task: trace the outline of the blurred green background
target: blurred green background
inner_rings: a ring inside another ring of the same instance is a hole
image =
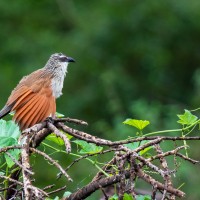
[[[63,96],[57,100],[57,111],[62,113],[69,117],[82,119],[88,121],[89,125],[87,128],[77,127],[90,133],[107,139],[118,140],[132,135],[136,132],[126,127],[121,123],[127,118],[143,119],[152,121],[148,131],[178,128],[176,113],[183,113],[183,108],[192,109],[199,107],[200,97],[200,0],[183,0],[179,1],[169,0],[114,0],[94,1],[68,0],[44,0],[40,1],[32,0],[26,1],[22,0],[12,1],[0,0],[0,106],[3,107],[11,91],[22,77],[39,68],[43,67],[51,54],[57,52],[62,52],[76,59],[76,64],[70,64],[63,91]],[[187,199],[200,199],[199,180],[200,167],[183,162],[176,177],[176,186],[186,183],[181,189],[187,193]],[[85,161],[75,166],[70,172],[74,180],[74,184],[67,189],[72,191],[82,186],[90,180],[95,171],[92,165]],[[55,168],[51,167],[44,161],[35,159],[34,165],[40,178],[39,185],[47,185],[50,180],[55,179]],[[193,148],[189,150],[189,154],[196,159],[200,159],[198,142],[193,142]],[[64,156],[61,160],[66,167],[71,158]],[[62,157],[58,153],[55,158]],[[93,195],[90,199],[96,199]]]

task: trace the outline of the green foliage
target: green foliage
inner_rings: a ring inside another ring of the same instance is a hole
[[[194,115],[189,111],[185,109],[185,110],[184,114],[180,115],[181,114],[177,115],[179,119],[177,122],[183,125],[190,125],[195,123],[196,121],[197,123],[198,117]]]
[[[137,195],[136,199],[130,194],[124,193],[123,200],[151,200],[151,196],[147,195]],[[113,196],[108,199],[110,200],[118,200],[119,199],[117,194],[114,194]]]
[[[13,139],[17,140],[20,134],[20,132],[19,128],[12,120],[10,121],[6,121],[2,119],[0,121],[0,137],[15,138]],[[4,145],[2,144],[0,143],[0,145]]]
[[[10,4],[5,0],[0,0],[1,19],[0,30],[0,40],[2,48],[0,54],[1,62],[0,85],[5,87],[1,87],[1,94],[0,103],[2,107],[7,100],[9,94],[21,77],[43,66],[51,53],[61,51],[75,58],[77,62],[75,66],[69,68],[62,97],[57,101],[57,109],[69,117],[75,116],[82,119],[86,119],[91,124],[88,128],[89,132],[96,133],[103,137],[115,140],[121,139],[130,134],[129,127],[121,126],[120,122],[128,116],[147,119],[152,122],[148,130],[164,130],[178,127],[175,114],[180,112],[183,107],[193,108],[199,107],[200,97],[200,59],[199,55],[200,31],[200,0],[190,1],[186,0],[178,1],[160,1],[156,0],[146,1],[94,1],[88,2],[79,0],[75,1],[52,1],[46,0],[40,1],[30,0],[26,2],[22,0],[14,1]],[[195,178],[188,179],[193,173],[185,168],[185,172],[181,176],[189,182],[187,189],[191,194],[190,199],[198,199],[200,192],[193,191],[195,187],[188,187],[200,184]],[[199,144],[194,144],[194,152],[198,156]],[[42,174],[45,180],[47,175]],[[42,161],[39,166],[44,166]],[[81,178],[86,178],[83,173]],[[75,171],[74,176],[78,176]]]
[[[87,141],[79,140],[74,140],[73,142],[77,144],[81,147],[81,150],[79,152],[82,154],[92,154],[100,152],[103,150],[103,147],[95,145],[96,144],[85,142]]]
[[[65,198],[70,196],[71,192],[67,191],[63,194],[63,198],[64,196]]]
[[[119,195],[115,194],[108,199],[110,200],[118,200],[118,196]]]
[[[63,146],[64,144],[63,138],[62,140],[59,136],[58,138],[54,133],[52,133],[45,138],[46,139],[55,143],[60,146]],[[70,135],[63,132],[65,134],[66,134],[69,140],[74,137]]]
[[[57,112],[56,111],[56,116],[57,118],[61,118],[65,116],[61,113]]]
[[[53,133],[52,133],[46,137],[46,139],[55,143],[59,145],[60,146],[64,145],[64,141],[59,137],[58,137]]]
[[[68,197],[71,193],[72,192],[67,191],[65,192],[64,193],[62,198],[64,198]],[[57,195],[54,199],[50,198],[45,198],[45,200],[60,200],[61,198],[60,199]]]
[[[123,123],[134,127],[140,130],[143,130],[146,126],[150,124],[150,122],[146,120],[142,120],[132,119],[126,119]]]
[[[123,197],[123,200],[135,200],[131,194],[129,194],[125,193]]]
[[[143,141],[141,142],[137,142],[125,144],[123,145],[125,146],[132,150],[133,150],[140,146],[141,145],[145,144],[146,143],[150,141]],[[152,146],[146,148],[140,152],[140,155],[144,155],[146,153],[151,149],[152,149]]]
[[[136,200],[151,200],[151,196],[149,195],[137,195],[137,196]]]
[[[12,121],[6,121],[1,119],[0,122],[0,148],[6,147],[8,146],[17,145],[18,143],[18,141],[17,141],[20,134],[20,131],[18,126]],[[12,156],[17,160],[19,158],[20,150],[16,149],[14,150],[10,150],[8,151],[11,155]],[[5,160],[6,158],[6,163],[9,168],[11,168],[14,164],[13,160],[8,156],[9,155],[4,154]]]

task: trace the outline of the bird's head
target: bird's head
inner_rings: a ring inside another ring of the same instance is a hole
[[[63,54],[64,53],[54,53],[56,54],[52,54],[47,62],[45,66],[45,69],[53,71],[62,70],[66,71],[67,69],[68,64],[71,62],[75,62],[76,61],[72,58]]]
[[[52,54],[50,58],[50,60],[54,60],[56,62],[65,63],[74,62],[76,61],[72,58],[65,55],[61,53],[54,53],[56,54]]]

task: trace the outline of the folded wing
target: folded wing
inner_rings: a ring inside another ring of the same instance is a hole
[[[25,77],[13,91],[6,104],[2,110],[0,112],[0,118],[4,116],[10,112],[10,111],[14,111],[15,113],[13,119],[17,122],[21,129],[22,130],[23,130],[43,121],[48,117],[51,116],[55,115],[56,109],[55,98],[52,93],[51,84],[50,79],[44,77],[43,79],[37,77],[42,73],[37,73],[39,70],[29,76],[29,78]]]

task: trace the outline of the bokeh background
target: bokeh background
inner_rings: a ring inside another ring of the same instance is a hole
[[[70,64],[64,87],[63,95],[57,102],[57,111],[70,117],[82,119],[89,122],[89,126],[83,130],[101,137],[114,140],[125,139],[136,131],[125,127],[122,123],[126,118],[146,119],[152,121],[147,131],[152,131],[177,128],[177,114],[182,113],[185,108],[189,110],[200,107],[200,0],[183,0],[179,1],[169,0],[105,0],[101,1],[61,0],[44,0],[40,1],[32,0],[26,1],[22,0],[12,1],[0,0],[0,106],[3,107],[11,91],[22,77],[39,68],[43,67],[51,54],[57,52],[62,52],[76,59],[76,64]],[[182,188],[187,194],[186,199],[199,199],[200,195],[199,185],[200,181],[199,173],[200,167],[183,162],[176,177],[176,186],[183,184]],[[93,166],[86,161],[75,166],[70,172],[74,181],[73,185],[67,189],[72,191],[82,186],[89,181],[93,174]],[[51,167],[44,161],[34,157],[33,162],[39,178],[39,186],[47,185],[50,180],[55,179],[55,168]],[[200,159],[198,142],[193,142],[189,154],[196,159]],[[66,166],[71,158],[63,157],[56,153],[55,158],[59,157]],[[87,199],[97,199],[93,196]]]

